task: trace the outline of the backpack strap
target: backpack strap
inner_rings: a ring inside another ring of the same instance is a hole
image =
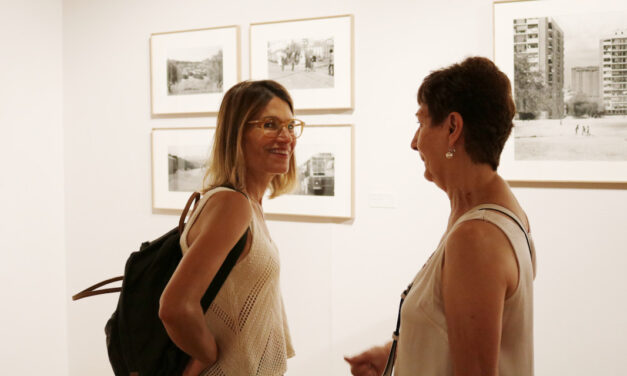
[[[249,231],[248,227],[245,232],[236,244],[231,250],[225,259],[223,263],[211,282],[207,290],[201,300],[201,304],[204,313],[207,310],[217,295],[222,286],[244,250],[246,244]]]
[[[118,276],[98,283],[94,285],[89,287],[82,291],[72,296],[73,301],[81,299],[86,297],[98,295],[103,294],[119,292],[121,291],[121,287],[101,289],[97,289],[111,283],[123,280],[123,276]]]
[[[185,225],[185,223],[190,206],[191,208],[192,203],[194,203],[194,208],[192,209],[192,213],[194,212],[199,201],[201,196],[199,192],[193,192],[186,204],[179,220],[179,235],[182,235]]]

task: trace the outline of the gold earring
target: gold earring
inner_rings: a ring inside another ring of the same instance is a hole
[[[445,158],[448,159],[452,159],[454,155],[455,151],[455,148],[450,148],[448,152],[445,153]]]

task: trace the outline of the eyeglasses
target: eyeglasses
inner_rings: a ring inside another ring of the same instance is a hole
[[[290,119],[283,122],[276,118],[269,117],[264,119],[258,120],[249,121],[247,124],[255,126],[262,129],[264,133],[264,136],[271,137],[278,137],[285,126],[288,131],[290,136],[294,138],[300,137],[303,131],[305,124],[303,121],[296,119]]]

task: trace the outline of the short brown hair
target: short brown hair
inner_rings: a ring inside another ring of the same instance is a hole
[[[515,105],[512,98],[511,85],[507,76],[489,59],[482,57],[469,57],[460,63],[432,72],[423,81],[418,91],[418,104],[426,104],[433,125],[440,125],[451,112],[457,112],[462,116],[464,123],[463,133],[465,149],[474,163],[488,163],[493,170],[497,169],[504,145],[511,132],[513,125],[512,121],[515,114]]]
[[[207,166],[207,171],[203,180],[203,193],[214,187],[226,185],[241,190],[246,190],[246,167],[242,145],[244,131],[248,122],[261,112],[275,96],[286,102],[293,114],[293,102],[287,90],[277,82],[270,80],[260,80],[258,81],[244,81],[235,85],[226,92],[222,101],[217,118],[217,126],[214,139],[212,154]],[[296,182],[297,174],[294,155],[291,157],[287,174],[276,175],[270,183],[271,187],[270,197],[275,197],[292,189]]]

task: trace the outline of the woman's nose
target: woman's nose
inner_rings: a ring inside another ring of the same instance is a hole
[[[284,141],[288,142],[292,140],[292,135],[288,129],[288,128],[284,126],[279,131],[277,135],[277,139],[286,140]]]
[[[410,146],[412,150],[418,151],[417,143],[418,131],[417,131],[414,136],[412,140]]]

